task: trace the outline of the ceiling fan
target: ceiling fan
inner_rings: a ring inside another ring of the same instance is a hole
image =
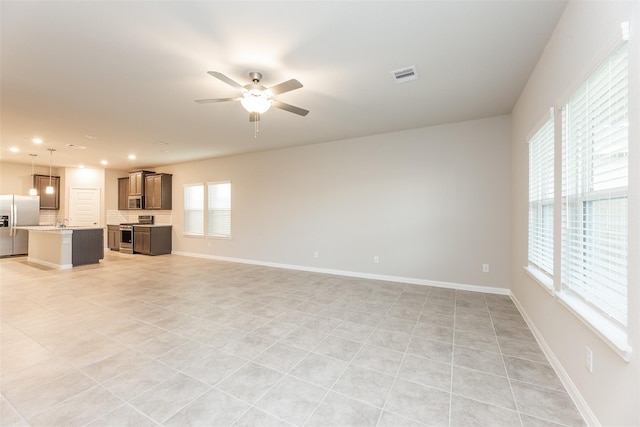
[[[249,118],[250,122],[259,122],[261,114],[265,112],[272,106],[302,116],[306,116],[310,111],[276,100],[273,96],[288,92],[303,87],[303,86],[298,80],[292,79],[268,88],[260,84],[262,78],[262,74],[258,72],[250,72],[249,77],[253,82],[243,86],[227,76],[219,72],[213,71],[207,73],[216,78],[241,91],[241,96],[232,98],[204,99],[196,100],[197,103],[211,103],[233,101],[240,101],[242,105],[249,113]]]

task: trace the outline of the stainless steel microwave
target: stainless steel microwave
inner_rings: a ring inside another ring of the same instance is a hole
[[[143,209],[143,196],[135,195],[137,196],[129,196],[128,199],[128,209]]]

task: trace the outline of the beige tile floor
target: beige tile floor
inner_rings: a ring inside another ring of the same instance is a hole
[[[152,257],[107,252],[102,264],[58,271],[28,263],[24,257],[0,259],[1,301],[1,339],[0,414],[2,426],[185,426],[189,425],[230,426],[576,426],[585,424],[510,298],[503,296],[253,266],[171,255]]]

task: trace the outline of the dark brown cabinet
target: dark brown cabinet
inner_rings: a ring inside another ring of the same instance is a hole
[[[103,229],[97,228],[99,229],[79,230],[73,230],[72,237],[72,263],[74,267],[76,266],[99,263],[99,260],[104,258],[104,244]]]
[[[118,210],[128,210],[129,185],[129,177],[123,178],[118,178]]]
[[[119,225],[108,225],[107,230],[107,240],[108,244],[107,246],[110,250],[115,251],[119,251],[120,235],[120,229]]]
[[[40,210],[59,210],[60,200],[60,177],[56,176],[42,175],[34,175],[34,186],[37,190],[40,197]],[[46,189],[50,182],[54,190],[54,194],[46,194]]]
[[[144,209],[149,209],[172,210],[172,174],[151,174],[144,177],[145,182],[144,187]]]
[[[144,171],[135,171],[133,172],[129,172],[129,196],[144,196],[144,192],[145,178],[146,175],[154,172]]]
[[[153,255],[170,254],[172,247],[172,226],[156,226],[134,225],[133,249],[134,253],[139,253],[149,255]]]

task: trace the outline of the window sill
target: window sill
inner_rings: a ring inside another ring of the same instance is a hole
[[[524,268],[528,275],[540,286],[556,299],[606,343],[625,361],[629,363],[632,352],[632,348],[628,343],[628,339],[626,331],[622,330],[614,321],[609,320],[582,300],[569,291],[555,292],[554,288],[553,279],[549,277],[533,266],[525,266]]]
[[[183,238],[184,237],[195,238],[202,238],[206,237],[202,234],[188,233],[182,233]]]
[[[595,310],[579,298],[568,291],[563,291],[555,294],[562,305],[563,305],[612,348],[624,361],[628,362],[631,360],[632,348],[628,343],[628,337],[626,331],[622,330],[619,326]]]
[[[533,266],[525,266],[524,268],[527,273],[531,278],[551,295],[554,295],[554,288],[553,279],[552,279]]]
[[[232,240],[232,236],[211,235],[206,235],[207,239],[227,240]]]

